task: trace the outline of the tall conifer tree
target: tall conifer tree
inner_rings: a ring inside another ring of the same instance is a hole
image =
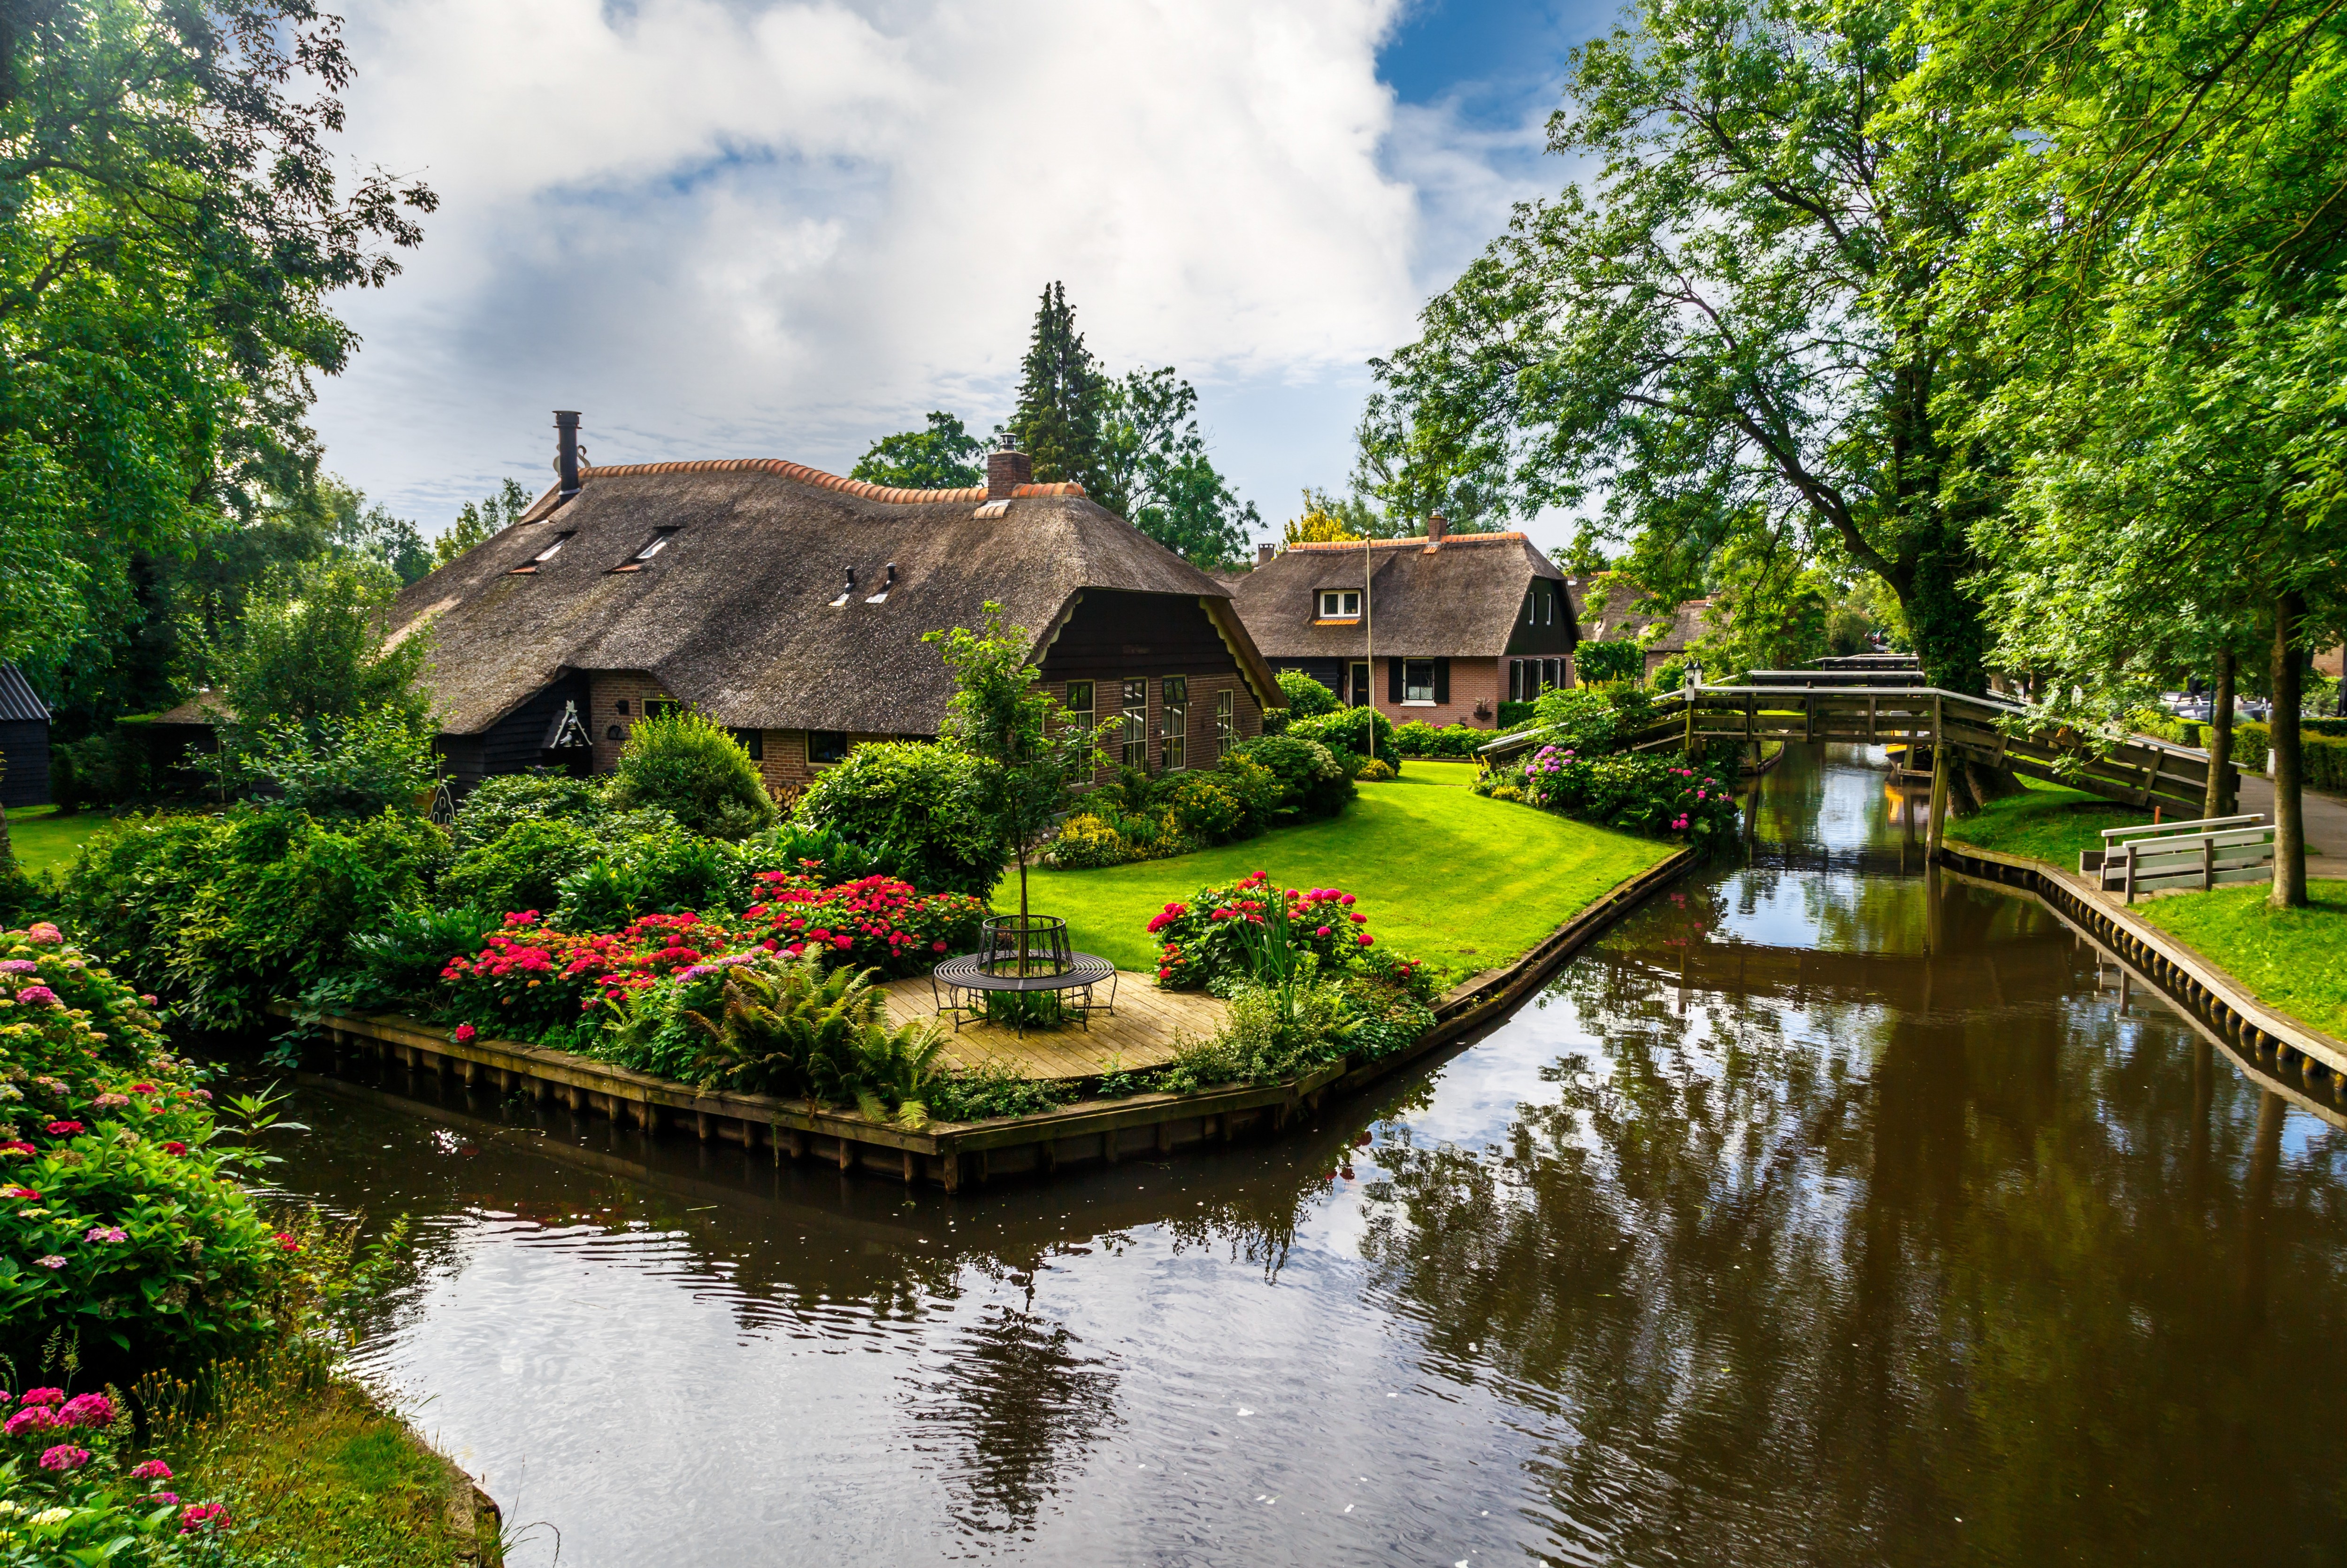
[[[1054,282],[1042,292],[1010,431],[1030,458],[1037,481],[1077,480],[1102,505],[1122,515],[1126,497],[1113,493],[1102,458],[1102,422],[1108,384],[1100,365],[1074,327],[1072,310],[1066,302],[1063,283]]]

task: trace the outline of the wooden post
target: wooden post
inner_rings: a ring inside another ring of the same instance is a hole
[[[2135,894],[2137,863],[2136,856],[2137,845],[2131,843],[2124,846],[2123,885],[2126,903],[2131,906]]]
[[[2204,835],[2202,838],[2202,862],[2203,891],[2213,889],[2214,861],[2215,854],[2212,835]]]
[[[1938,862],[1942,849],[1942,827],[1947,802],[1950,748],[1946,741],[1942,699],[1933,698],[1932,730],[1934,754],[1928,825],[1927,856],[1932,862]]]

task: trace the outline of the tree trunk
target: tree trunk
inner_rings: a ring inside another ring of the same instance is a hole
[[[2273,880],[2269,904],[2273,908],[2301,907],[2307,904],[2300,735],[2300,713],[2305,658],[2297,644],[2304,614],[2303,594],[2292,589],[2277,596],[2271,681],[2273,707],[2270,727],[2275,802]]]
[[[2232,756],[2235,692],[2235,655],[2229,647],[2217,653],[2216,680],[2212,700],[2209,768],[2204,804],[2204,817],[2214,819],[2231,814],[2234,802],[2224,785],[2224,775]]]

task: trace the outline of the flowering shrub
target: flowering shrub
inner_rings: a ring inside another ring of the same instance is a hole
[[[1260,870],[1235,885],[1203,887],[1185,903],[1170,903],[1148,923],[1148,931],[1160,941],[1158,985],[1165,989],[1199,989],[1250,972],[1241,925],[1262,926],[1271,901],[1279,900],[1288,916],[1291,947],[1316,955],[1325,973],[1346,968],[1352,955],[1374,947],[1365,917],[1354,911],[1355,896],[1334,888],[1277,889]]]
[[[231,1524],[226,1509],[216,1503],[186,1502],[169,1486],[174,1475],[169,1464],[153,1459],[125,1468],[118,1454],[130,1430],[129,1417],[108,1393],[85,1393],[67,1399],[60,1389],[43,1387],[12,1398],[0,1390],[0,1409],[9,1410],[0,1434],[0,1560],[11,1563],[120,1563],[148,1564],[225,1563],[217,1537]]]
[[[0,995],[0,1344],[31,1348],[59,1328],[77,1333],[86,1355],[155,1362],[228,1350],[265,1328],[285,1255],[250,1199],[226,1174],[251,1155],[223,1142],[194,1070],[168,1053],[152,1003],[64,941],[55,926],[0,933],[0,976],[17,983]]]
[[[1732,841],[1741,822],[1734,786],[1707,770],[1686,766],[1657,754],[1582,755],[1567,746],[1551,745],[1542,748],[1512,774],[1526,803],[1577,818],[1641,832],[1685,834],[1690,844],[1703,846]],[[1486,777],[1506,783],[1507,775],[1494,774]]]
[[[743,916],[743,940],[766,951],[798,955],[812,947],[829,946],[828,962],[879,968],[892,976],[921,972],[951,952],[968,951],[976,945],[988,909],[982,898],[958,893],[919,894],[906,881],[876,875],[831,887],[818,887],[784,872],[766,872],[754,879],[764,902],[752,906]]]

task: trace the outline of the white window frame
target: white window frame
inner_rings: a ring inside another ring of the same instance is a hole
[[[1436,661],[1432,660],[1403,660],[1403,706],[1436,706],[1435,682]],[[1411,680],[1412,672],[1419,670],[1425,671],[1425,680],[1422,687]],[[1412,695],[1417,691],[1423,691],[1424,696]]]
[[[1360,620],[1361,589],[1323,589],[1318,592],[1319,620]]]

